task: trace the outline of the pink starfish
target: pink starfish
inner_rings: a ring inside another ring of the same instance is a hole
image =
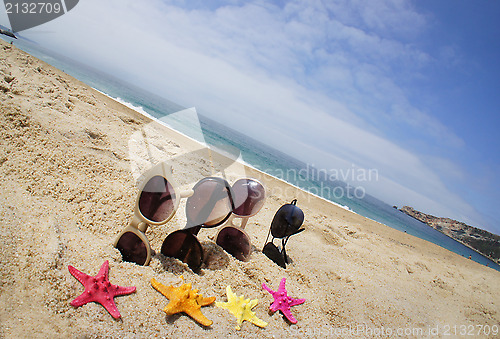
[[[290,307],[300,304],[304,303],[306,299],[295,299],[287,296],[287,292],[285,288],[286,278],[283,278],[280,283],[279,287],[277,291],[273,291],[263,283],[262,287],[266,290],[273,296],[274,300],[269,309],[273,312],[280,310],[291,323],[295,324],[297,321],[292,314],[290,310]]]
[[[70,303],[73,307],[78,307],[90,302],[95,302],[99,303],[106,308],[107,311],[116,319],[121,317],[114,301],[114,296],[126,295],[135,292],[136,288],[135,286],[129,287],[123,287],[111,284],[108,278],[109,266],[109,262],[105,261],[101,267],[98,274],[94,277],[86,274],[82,272],[70,265],[68,267],[69,271],[77,280],[83,284],[85,288],[84,292]]]

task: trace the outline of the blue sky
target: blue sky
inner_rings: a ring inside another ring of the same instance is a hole
[[[406,205],[440,216],[448,216],[500,234],[500,219],[497,212],[500,201],[500,139],[496,130],[500,123],[500,67],[498,61],[500,57],[500,0],[460,1],[453,0],[291,1],[182,1],[82,0],[71,12],[42,26],[21,33],[50,48],[139,85],[186,107],[195,106],[199,112],[321,168],[340,170],[355,167],[378,170],[379,180],[361,183],[371,194],[391,204]],[[0,23],[9,26],[4,13]]]

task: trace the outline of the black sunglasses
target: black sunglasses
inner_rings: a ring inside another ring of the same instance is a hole
[[[298,207],[296,205],[297,200],[295,198],[290,204],[286,204],[280,207],[273,218],[269,232],[266,239],[266,243],[262,251],[267,257],[281,267],[286,268],[286,264],[289,264],[289,259],[286,253],[285,246],[291,236],[299,233],[305,230],[304,228],[300,228],[304,220],[304,212]],[[273,242],[275,238],[282,238],[282,247],[281,251]],[[272,240],[268,242],[269,235],[272,235]]]

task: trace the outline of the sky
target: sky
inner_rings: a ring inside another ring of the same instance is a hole
[[[196,107],[198,112],[319,168],[324,170],[375,169],[379,175],[375,180],[351,182],[391,205],[409,205],[426,213],[455,219],[500,234],[500,217],[497,212],[500,201],[500,140],[497,129],[500,125],[500,38],[500,0],[385,0],[271,1],[93,0],[81,0],[73,10],[52,21],[20,33],[48,48],[133,83],[186,107]],[[10,27],[3,11],[0,16],[0,24]]]

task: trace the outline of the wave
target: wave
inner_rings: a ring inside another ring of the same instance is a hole
[[[111,99],[135,111],[151,119],[155,120],[157,118],[155,118],[150,114],[146,111],[144,109],[142,106],[135,106],[135,105],[131,103],[126,101],[119,97],[113,97],[104,92],[101,91],[94,87],[92,87],[93,89]]]

